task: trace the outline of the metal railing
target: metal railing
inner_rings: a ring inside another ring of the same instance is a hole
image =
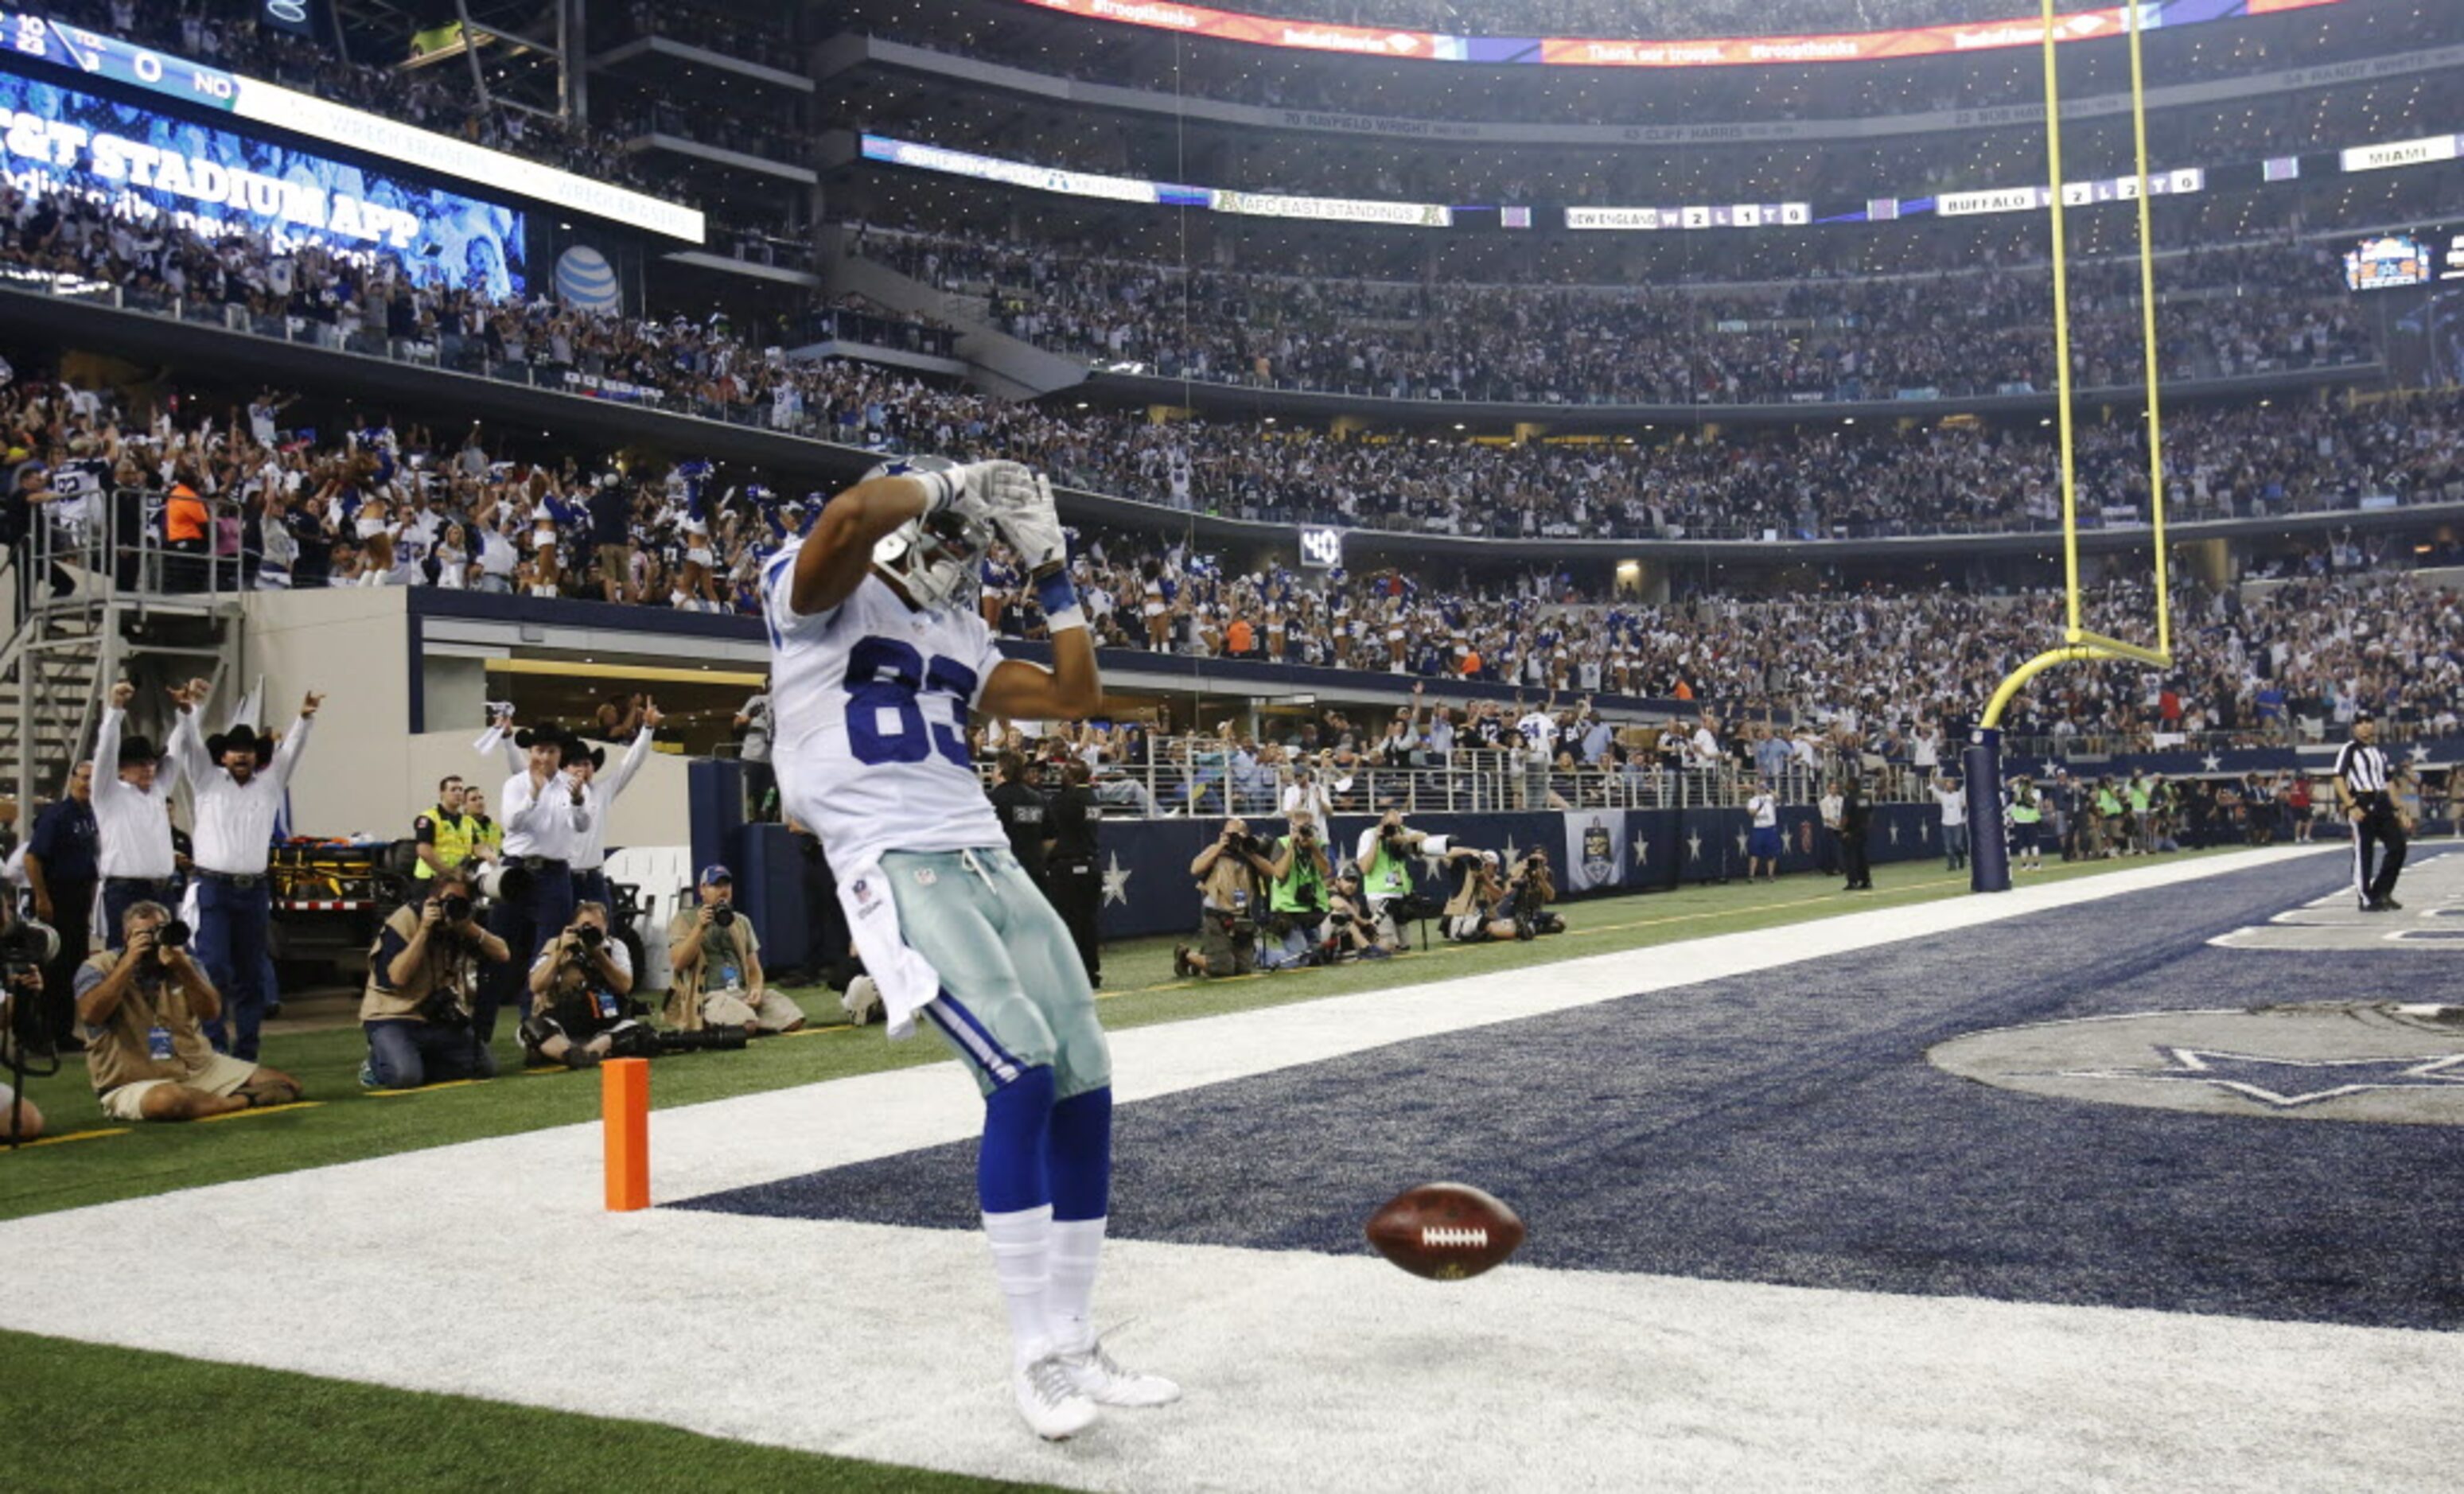
[[[244,588],[243,505],[231,500],[198,497],[207,514],[203,539],[174,545],[164,529],[167,493],[121,486],[96,497],[68,498],[34,506],[34,522],[12,562],[29,567],[23,592],[32,610],[85,607],[111,597],[125,598],[138,606],[173,601],[209,604],[233,597]]]
[[[2254,750],[2330,746],[2345,740],[2349,723],[2331,716],[2302,714],[2288,706],[2278,717],[2248,727],[2190,733],[2085,731],[2068,736],[2006,736],[2001,746],[2005,759],[2093,759],[2123,755],[2187,753],[2204,756]],[[2384,745],[2450,740],[2464,735],[2464,721],[2443,724],[2436,721],[2409,721],[2383,713],[2379,718],[2379,741]]]
[[[1121,818],[1280,817],[1288,805],[1314,804],[1322,815],[1474,813],[1547,810],[1741,808],[1766,780],[1782,805],[1812,806],[1849,765],[1837,757],[1813,767],[1797,762],[1769,779],[1734,761],[1673,768],[1653,760],[1568,768],[1502,749],[1459,749],[1440,763],[1424,753],[1400,764],[1364,758],[1353,765],[1296,767],[1228,748],[1217,738],[1155,738],[1138,762],[1103,762],[1093,773],[1092,787],[1109,813]],[[1873,802],[1930,802],[1925,774],[1904,765],[1859,763]],[[990,782],[989,753],[978,770]]]

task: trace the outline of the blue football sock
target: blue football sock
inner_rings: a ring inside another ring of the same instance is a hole
[[[987,1214],[1009,1214],[1049,1204],[1053,1200],[1046,1158],[1050,1131],[1055,1118],[1053,1072],[1048,1066],[1026,1070],[987,1096],[979,1165],[979,1192],[981,1210]]]
[[[1058,1101],[1051,1109],[1047,1151],[1050,1192],[1056,1221],[1103,1219],[1108,1214],[1111,1163],[1112,1094],[1110,1086]]]

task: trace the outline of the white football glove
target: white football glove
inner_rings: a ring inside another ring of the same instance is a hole
[[[1014,472],[996,474],[986,494],[995,527],[1017,554],[1021,563],[1032,576],[1067,564],[1067,544],[1047,478],[1014,464],[990,464],[1015,468]]]
[[[1033,476],[1022,464],[1005,461],[984,461],[958,465],[945,470],[914,471],[905,474],[921,485],[928,494],[927,517],[956,509],[974,516],[981,516],[997,485],[1011,484]]]

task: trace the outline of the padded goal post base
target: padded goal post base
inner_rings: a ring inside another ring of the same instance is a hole
[[[1963,749],[1962,761],[1969,826],[1971,890],[1977,892],[2003,892],[2012,889],[2008,840],[2003,818],[2001,769],[1998,728],[1976,728],[1970,732],[1969,744]]]

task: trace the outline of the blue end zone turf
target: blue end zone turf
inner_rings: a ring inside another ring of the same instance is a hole
[[[2453,956],[2395,950],[2364,956],[2210,949],[2207,940],[2338,888],[2345,864],[2326,856],[1726,980],[1424,1040],[1120,1108],[1112,1234],[1131,1239],[1356,1254],[1368,1214],[1401,1188],[1440,1178],[1475,1182],[1513,1203],[1532,1231],[1519,1261],[1544,1266],[2420,1328],[2463,1326],[2464,1137],[2456,1128],[2267,1120],[2077,1103],[2000,1090],[1937,1071],[1923,1056],[1931,1044],[1980,1029],[2085,1016],[2300,1000],[2419,1000],[2452,997]],[[697,1198],[678,1207],[957,1228],[975,1226],[972,1142]]]

